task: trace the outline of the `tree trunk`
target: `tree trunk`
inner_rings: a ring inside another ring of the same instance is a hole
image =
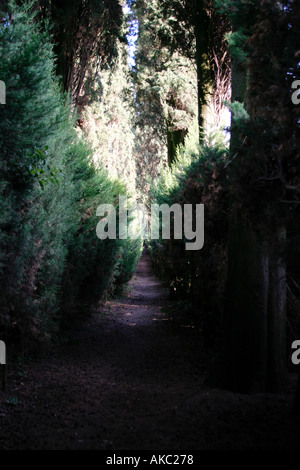
[[[233,191],[231,206],[232,216],[229,222],[228,271],[226,298],[225,354],[221,381],[227,387],[241,392],[275,390],[279,390],[284,382],[285,374],[285,266],[282,254],[282,246],[285,240],[284,229],[282,228],[270,235],[269,226],[271,221],[266,218],[267,206],[264,211],[255,215],[255,222],[247,214],[248,210],[239,199],[238,191],[235,200]],[[248,78],[248,73],[245,65],[234,58],[232,64],[232,101],[246,102],[246,94]],[[239,154],[238,159],[235,163],[236,178],[245,171],[239,133],[232,125],[231,134],[231,155]],[[259,221],[261,229],[257,229]]]
[[[228,260],[228,274],[226,320],[226,369],[225,386],[237,391],[244,392],[264,390],[266,386],[267,368],[267,325],[269,269],[269,258],[266,244],[259,240],[250,223],[237,217],[231,227],[229,235]]]
[[[187,134],[187,130],[181,129],[176,130],[172,132],[169,130],[169,126],[171,126],[171,122],[167,122],[167,135],[168,157],[168,162],[169,166],[171,166],[175,159],[177,150],[180,145],[184,144],[185,138]]]
[[[64,91],[72,91],[72,83],[74,64],[74,56],[76,45],[76,29],[77,27],[76,23],[78,7],[79,3],[78,0],[53,0],[51,5],[52,9],[52,17],[56,24],[55,45],[54,50],[57,56],[56,69],[57,75],[62,78],[62,86]]]
[[[193,5],[194,27],[196,42],[196,57],[197,77],[198,99],[198,115],[199,137],[200,143],[202,143],[204,138],[204,130],[207,126],[209,107],[209,103],[211,99],[212,91],[212,79],[210,59],[210,18],[208,12],[208,4],[207,0],[193,0]]]
[[[269,295],[268,318],[268,390],[276,392],[281,390],[286,380],[286,288],[286,267],[283,253],[285,246],[286,237],[285,228],[281,226],[274,234],[274,239],[272,243],[270,259],[269,280]]]
[[[223,379],[226,387],[241,392],[247,392],[280,391],[285,383],[286,375],[286,362],[285,358],[286,340],[286,311],[285,263],[282,254],[285,241],[285,231],[281,227],[272,237],[259,234],[253,227],[250,222],[242,218],[241,214],[237,214],[231,224],[228,251],[228,274],[225,343],[226,341],[225,357],[226,375]]]

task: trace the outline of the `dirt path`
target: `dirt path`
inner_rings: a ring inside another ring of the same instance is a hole
[[[23,375],[10,371],[8,393],[0,392],[0,449],[143,450],[182,450],[262,448],[287,448],[298,445],[299,439],[294,433],[295,423],[289,412],[292,396],[290,391],[276,395],[241,395],[205,387],[206,370],[197,330],[190,324],[171,317],[175,307],[154,275],[149,257],[146,252],[140,261],[137,272],[131,283],[131,292],[126,299],[110,302],[93,315],[91,319],[71,332],[71,340],[48,357],[27,364]]]

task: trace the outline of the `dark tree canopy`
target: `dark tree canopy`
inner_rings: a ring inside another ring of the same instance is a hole
[[[240,392],[281,392],[291,367],[288,357],[291,342],[300,335],[299,211],[300,197],[299,112],[299,0],[0,0],[0,78],[6,101],[0,108],[0,333],[17,336],[24,351],[29,344],[49,344],[72,319],[73,309],[91,310],[95,302],[122,293],[133,274],[145,243],[150,251],[157,273],[168,286],[170,294],[197,325],[201,344],[216,366],[211,378],[214,384]],[[137,216],[129,221],[136,237],[124,239],[116,228],[114,238],[97,236],[99,204],[110,204],[99,226],[119,210],[120,197],[128,197],[130,207],[141,201],[149,208],[152,204],[165,205],[170,209],[170,236],[143,240]],[[201,203],[205,206],[204,249],[187,250],[185,245],[198,236],[197,231],[178,234],[175,230],[175,208],[184,211],[187,205],[194,218]],[[300,375],[296,406],[299,411]]]
[[[54,47],[54,51],[57,57],[57,73],[62,79],[63,90],[71,91],[74,101],[78,106],[80,103],[85,81],[89,74],[95,73],[95,69],[107,66],[111,63],[112,58],[117,54],[116,40],[121,37],[121,27],[123,23],[122,9],[118,0],[74,0],[39,0],[39,6],[43,20],[50,21],[52,28]]]

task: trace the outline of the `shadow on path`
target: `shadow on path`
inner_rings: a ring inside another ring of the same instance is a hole
[[[130,292],[126,298],[107,302],[104,307],[99,308],[87,322],[73,327],[69,341],[48,357],[27,364],[24,374],[10,373],[9,391],[0,394],[0,449],[17,449],[126,450],[172,450],[176,451],[218,449],[286,448],[290,446],[291,424],[289,413],[292,394],[264,395],[240,395],[225,391],[205,388],[202,384],[207,376],[198,331],[187,321],[182,323],[175,318],[174,302],[168,300],[168,293],[154,275],[152,264],[148,253],[144,252],[135,275],[130,283]]]

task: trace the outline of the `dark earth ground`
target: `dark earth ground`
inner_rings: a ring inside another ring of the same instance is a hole
[[[182,451],[186,450],[295,449],[300,447],[299,417],[294,417],[291,412],[295,385],[293,376],[285,391],[279,394],[262,394],[244,395],[205,386],[208,368],[199,338],[199,333],[192,323],[181,322],[174,312],[175,304],[169,300],[166,292],[154,275],[149,256],[145,252],[134,277],[130,284],[131,288],[128,298],[108,302],[91,316],[85,323],[77,323],[68,335],[69,339],[54,352],[38,360],[32,360],[26,363],[22,375],[16,370],[9,370],[8,391],[0,393],[0,450],[167,450]]]

